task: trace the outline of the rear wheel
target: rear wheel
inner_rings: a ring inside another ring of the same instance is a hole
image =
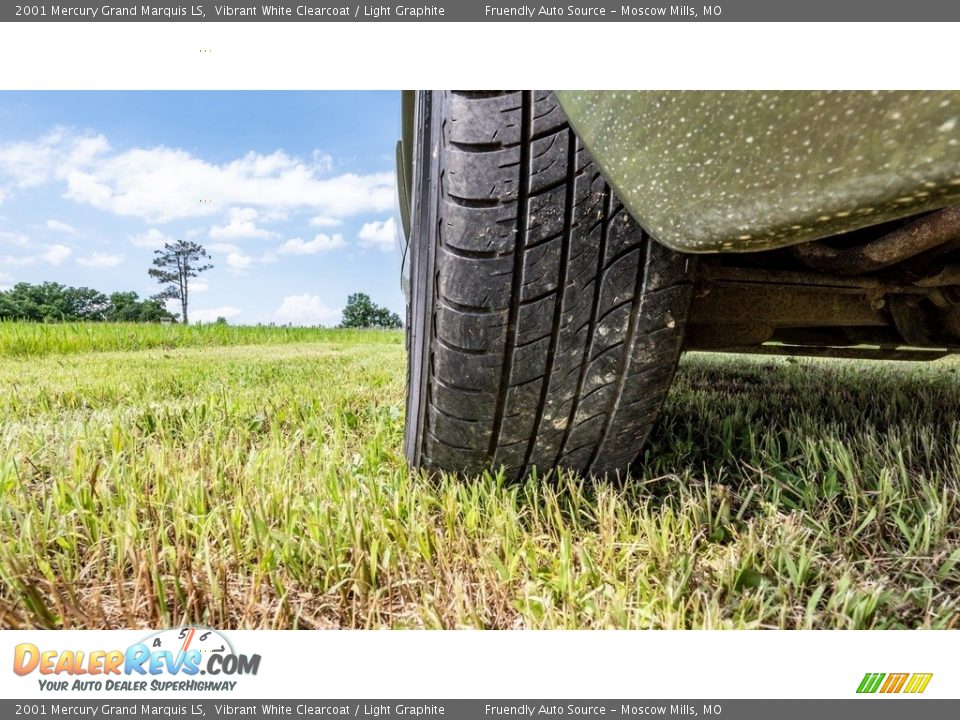
[[[691,294],[692,261],[654,242],[624,210],[572,130],[552,92],[497,93],[421,92],[418,97],[410,255],[409,380],[406,451],[413,466],[470,473],[503,467],[510,478],[563,466],[588,475],[624,471],[638,454],[671,383],[680,352]]]

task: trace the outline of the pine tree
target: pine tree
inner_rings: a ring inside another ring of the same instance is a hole
[[[154,251],[153,267],[147,273],[165,287],[154,298],[164,300],[174,299],[180,302],[183,324],[188,324],[189,280],[212,268],[212,264],[199,264],[211,257],[201,245],[183,240],[178,240],[173,243],[165,243],[164,248]]]

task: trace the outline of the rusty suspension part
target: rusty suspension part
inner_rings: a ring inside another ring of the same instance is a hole
[[[845,276],[858,275],[878,271],[943,245],[960,240],[960,205],[936,211],[910,222],[880,238],[856,247],[842,248],[833,247],[821,241],[794,246],[792,252],[795,258],[810,269]]]

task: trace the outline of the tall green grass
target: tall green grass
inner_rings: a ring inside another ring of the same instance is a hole
[[[594,482],[563,474],[512,485],[495,475],[426,478],[408,471],[402,453],[405,360],[400,335],[324,331],[316,342],[281,344],[253,331],[265,344],[81,354],[74,351],[0,361],[0,625],[7,627],[163,627],[190,621],[221,627],[738,628],[952,628],[960,621],[960,363],[950,360],[929,365],[695,356],[686,357],[639,469],[622,483]]]
[[[46,355],[109,351],[133,351],[157,348],[170,349],[184,347],[208,347],[333,341],[369,343],[373,342],[402,343],[402,335],[394,331],[326,329],[313,327],[233,326],[215,324],[181,325],[118,323],[33,323],[0,321],[0,357],[41,357]]]

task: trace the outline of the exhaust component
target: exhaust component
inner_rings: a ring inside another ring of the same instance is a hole
[[[804,265],[813,270],[847,276],[874,272],[891,266],[948,243],[960,240],[960,205],[936,211],[906,224],[876,240],[851,248],[835,248],[821,241],[798,245],[792,248],[793,255]]]

